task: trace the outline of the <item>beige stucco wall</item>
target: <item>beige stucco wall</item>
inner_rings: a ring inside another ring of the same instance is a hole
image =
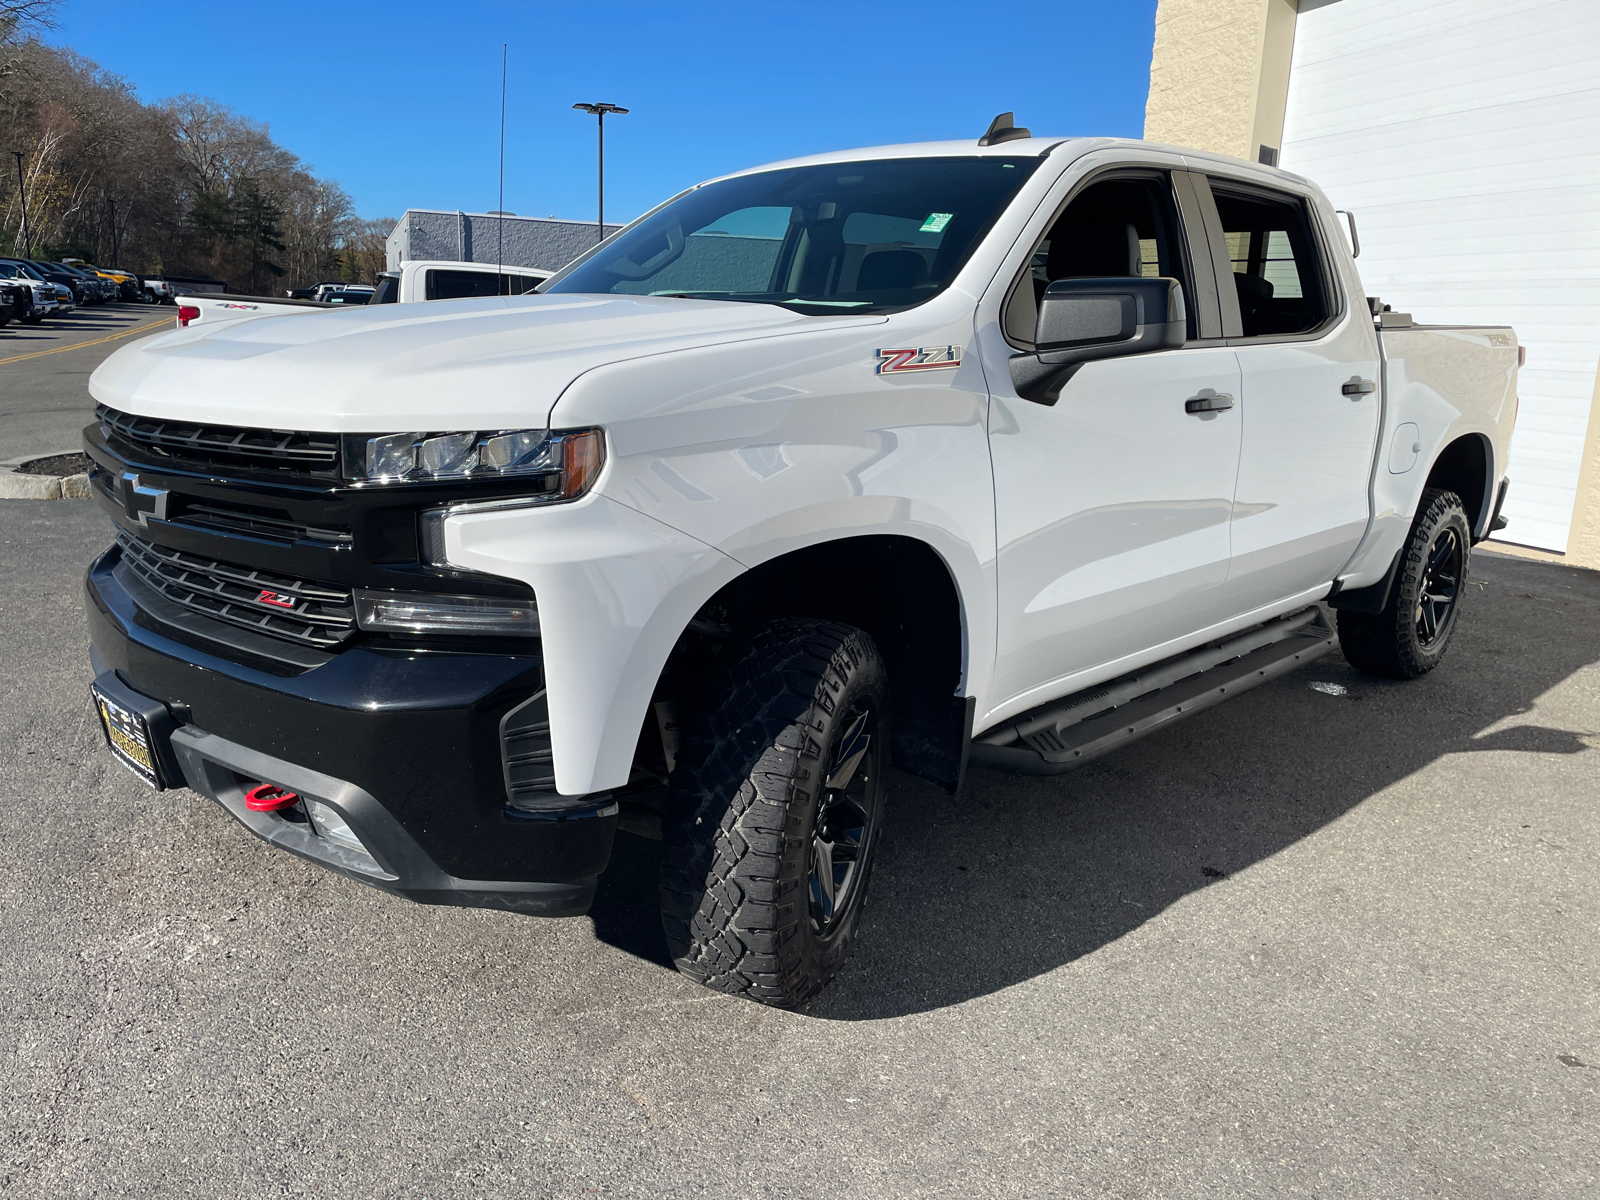
[[[1583,458],[1565,560],[1574,565],[1600,570],[1600,371],[1597,372]]]
[[[1296,0],[1159,0],[1144,133],[1145,139],[1218,152],[1256,161],[1261,144],[1277,149],[1281,142],[1296,12]]]

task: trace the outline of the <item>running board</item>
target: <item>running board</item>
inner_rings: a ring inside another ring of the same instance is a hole
[[[1242,633],[1031,711],[971,742],[969,762],[975,766],[1027,775],[1056,775],[1085,764],[1129,742],[1321,658],[1337,646],[1337,639],[1321,607],[1313,606]]]

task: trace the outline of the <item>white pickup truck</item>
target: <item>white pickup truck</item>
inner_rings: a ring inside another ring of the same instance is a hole
[[[380,273],[376,289],[363,288],[359,303],[373,305],[476,297],[517,296],[532,292],[553,273],[540,269],[458,262],[421,260],[403,264],[397,271]],[[235,321],[260,317],[296,315],[347,307],[342,296],[321,284],[317,290],[330,299],[278,299],[220,293],[183,295],[178,301],[176,323],[179,329],[203,322]]]
[[[706,986],[774,1005],[804,1004],[839,971],[855,934],[895,767],[957,790],[968,767],[1057,774],[1336,648],[1360,670],[1408,679],[1437,665],[1455,628],[1472,546],[1496,525],[1515,410],[1519,347],[1510,328],[1424,327],[1365,298],[1342,221],[1313,183],[1267,166],[1132,140],[1033,137],[1000,119],[982,140],[885,147],[797,159],[703,183],[656,208],[528,294],[205,325],[128,345],[92,375],[98,419],[84,431],[96,489],[118,534],[87,574],[95,696],[112,751],[151,786],[187,786],[218,801],[260,837],[350,877],[422,901],[564,916],[585,912],[618,827],[662,837],[661,919],[680,970]]]

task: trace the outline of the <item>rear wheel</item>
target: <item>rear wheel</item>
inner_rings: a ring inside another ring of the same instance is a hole
[[[811,999],[840,971],[848,956],[865,898],[872,858],[884,817],[888,686],[884,665],[869,635],[848,625],[783,618],[748,641],[716,686],[712,698],[684,719],[664,829],[661,899],[664,931],[678,970],[707,987],[779,1007],[795,1007]]]
[[[1471,531],[1463,505],[1455,493],[1431,489],[1424,492],[1384,611],[1374,615],[1341,610],[1338,616],[1338,632],[1345,659],[1366,673],[1389,678],[1413,679],[1433,669],[1444,656],[1455,628],[1470,563]]]

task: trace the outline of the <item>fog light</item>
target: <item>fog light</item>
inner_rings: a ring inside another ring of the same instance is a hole
[[[358,589],[355,595],[357,623],[363,630],[468,635],[517,636],[536,636],[540,633],[537,612],[533,601],[488,596],[390,592]]]
[[[368,857],[369,853],[351,827],[337,811],[322,802],[307,798],[304,802],[309,816],[319,836]]]

